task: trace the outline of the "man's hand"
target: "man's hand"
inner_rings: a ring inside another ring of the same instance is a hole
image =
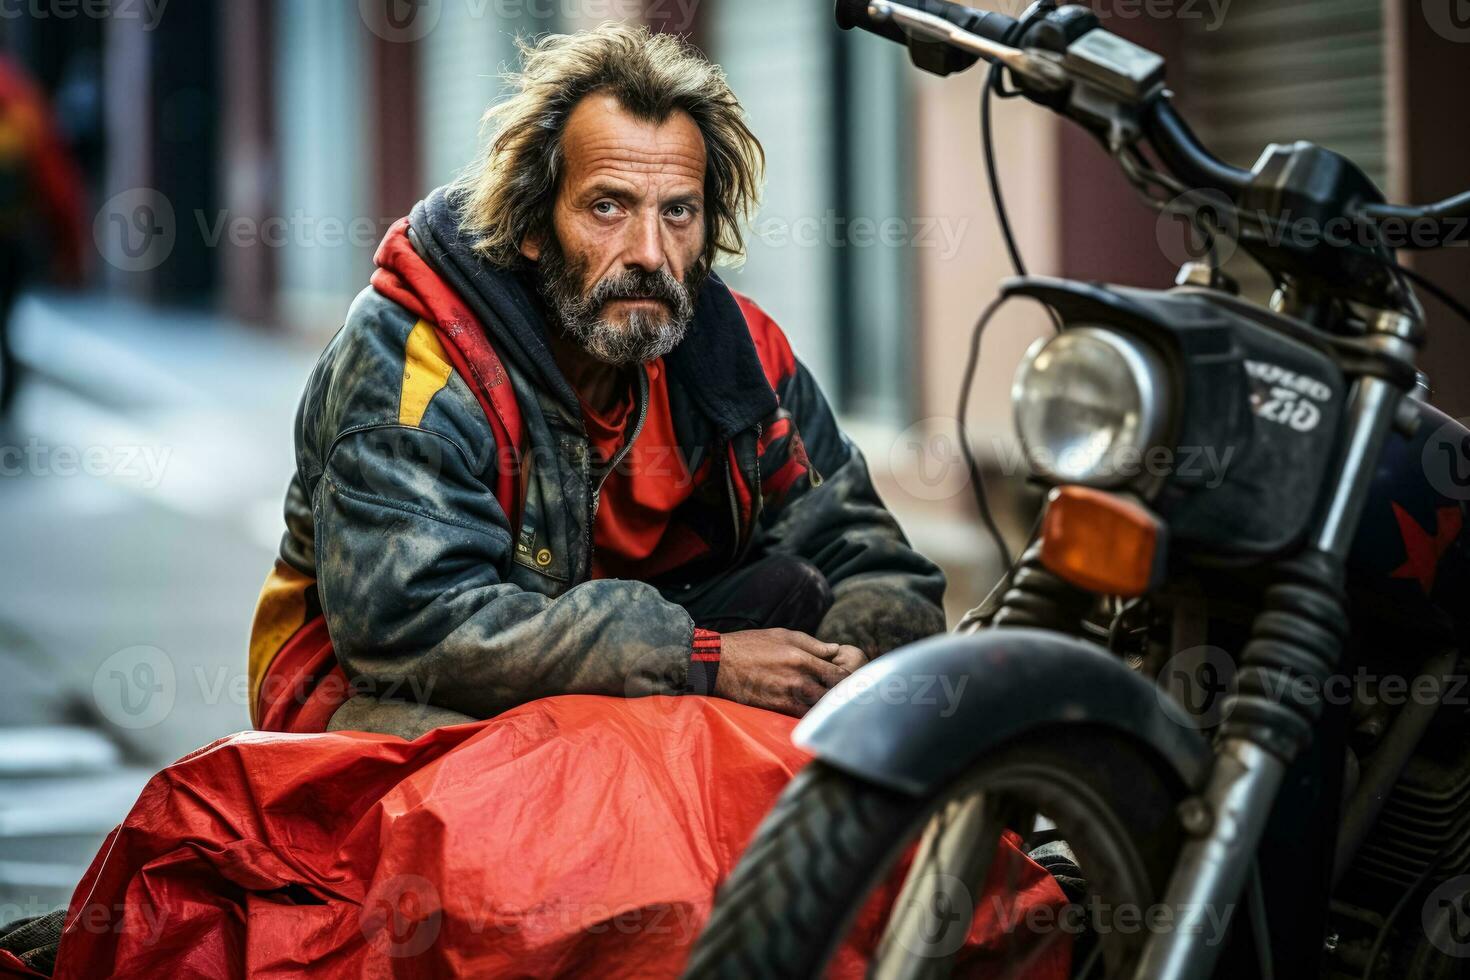
[[[800,717],[828,690],[867,660],[856,647],[823,642],[805,633],[782,629],[765,629],[726,633],[721,636],[721,654],[714,694],[723,698]]]

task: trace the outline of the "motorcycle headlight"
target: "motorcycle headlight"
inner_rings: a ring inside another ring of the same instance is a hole
[[[1035,471],[1056,482],[1111,487],[1128,483],[1142,471],[1143,456],[1164,437],[1167,420],[1167,371],[1155,351],[1113,330],[1086,326],[1072,328],[1032,346],[1019,369],[1011,392],[1018,435]]]

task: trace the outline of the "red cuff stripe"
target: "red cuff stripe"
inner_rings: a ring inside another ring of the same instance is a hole
[[[719,632],[696,628],[693,638],[691,660],[697,662],[719,662],[721,654],[721,638]]]

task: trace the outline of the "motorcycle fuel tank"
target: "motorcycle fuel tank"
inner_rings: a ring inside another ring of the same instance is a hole
[[[1419,424],[1412,438],[1395,433],[1385,445],[1348,562],[1353,589],[1372,598],[1373,612],[1415,630],[1438,626],[1470,627],[1470,536],[1467,532],[1467,506],[1470,502],[1470,428],[1427,404],[1418,401]]]

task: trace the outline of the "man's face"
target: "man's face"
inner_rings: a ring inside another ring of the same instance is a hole
[[[661,124],[640,120],[624,111],[613,96],[599,92],[584,99],[571,113],[563,136],[564,174],[553,212],[553,241],[526,242],[521,251],[537,263],[541,289],[562,329],[595,358],[611,364],[645,363],[668,353],[681,341],[693,317],[694,301],[709,269],[703,259],[706,230],[704,207],[705,148],[701,133],[691,117],[679,111]]]

